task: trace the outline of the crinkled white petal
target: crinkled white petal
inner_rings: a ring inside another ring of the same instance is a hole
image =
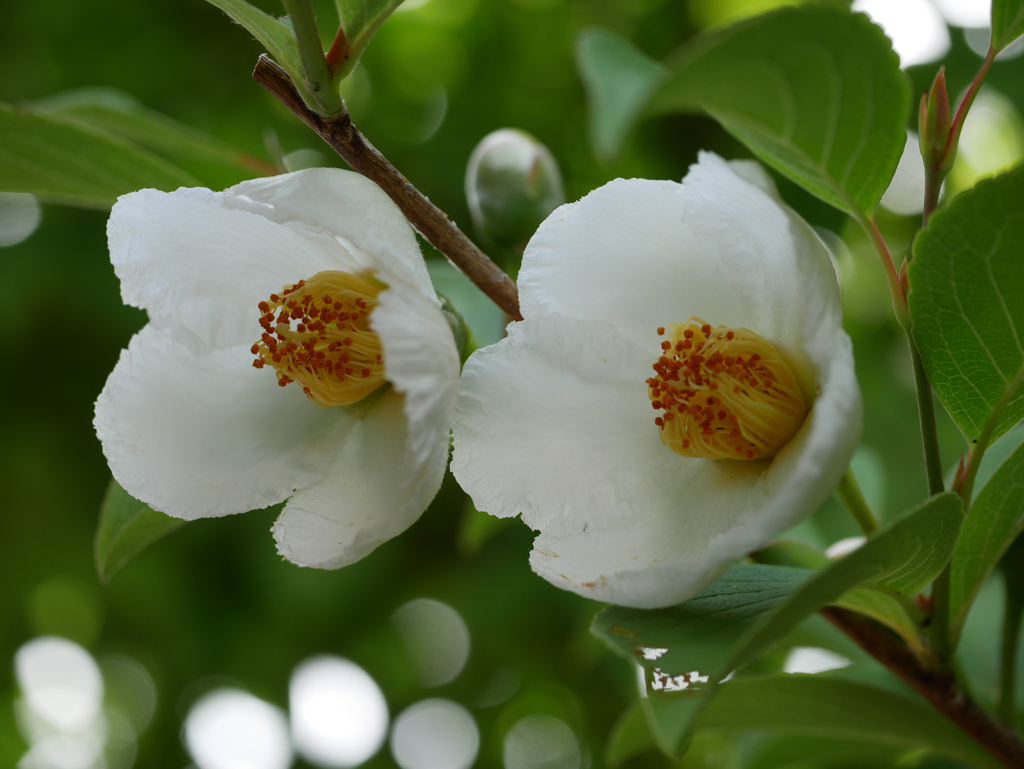
[[[581,321],[551,314],[509,325],[507,339],[474,353],[464,367],[453,422],[455,446],[451,470],[478,508],[503,518],[521,513],[531,528],[563,534],[579,532],[627,518],[647,520],[652,508],[662,507],[673,494],[683,494],[688,480],[713,464],[702,459],[689,462],[662,446],[644,382],[649,375],[653,357],[605,323]]]
[[[613,181],[576,202],[560,207],[545,220],[526,249],[519,279],[522,309],[527,318],[547,311],[583,319],[608,320],[630,339],[654,352],[661,342],[654,329],[698,315],[711,324],[750,328],[774,343],[787,355],[799,349],[807,314],[793,300],[807,260],[828,261],[827,252],[811,231],[762,189],[740,177],[722,158],[703,152],[682,183],[634,179]],[[838,301],[838,287],[833,276],[829,291]]]
[[[370,318],[371,327],[379,336],[383,346],[386,375],[397,391],[405,394],[404,408],[409,424],[408,450],[406,457],[406,478],[410,479],[419,474],[423,466],[432,460],[438,450],[447,451],[450,420],[458,384],[460,362],[452,332],[442,313],[436,295],[429,298],[412,288],[396,282],[378,296],[378,304]]]
[[[857,445],[860,433],[861,401],[854,373],[850,341],[841,331],[834,340],[838,351],[824,377],[825,385],[801,432],[765,467],[763,462],[750,477],[729,479],[727,488],[715,489],[701,482],[688,484],[687,494],[665,503],[661,510],[638,519],[626,517],[612,525],[562,535],[546,527],[536,539],[530,559],[533,569],[554,584],[592,599],[639,608],[658,608],[686,601],[723,574],[733,562],[811,514],[835,488]],[[701,530],[690,525],[693,519],[704,524]],[[739,461],[714,464],[744,465]]]
[[[330,234],[304,224],[282,225],[260,215],[235,208],[232,194],[182,188],[172,194],[147,189],[121,197],[113,208],[107,227],[111,260],[120,282],[124,302],[148,310],[152,325],[167,329],[198,353],[252,343],[260,337],[258,304],[283,287],[328,268],[353,272],[364,268]]]
[[[361,559],[381,544],[402,532],[418,519],[440,488],[447,458],[447,440],[442,451],[434,452],[416,477],[407,482],[403,475],[407,428],[401,393],[391,391],[367,408],[362,418],[353,424],[324,479],[295,492],[272,529],[280,554],[298,565],[322,568],[339,568]]]
[[[525,521],[540,532],[530,559],[534,569],[554,584],[592,598],[640,608],[664,607],[690,598],[723,573],[732,562],[810,514],[835,487],[859,439],[861,407],[849,339],[842,330],[837,275],[825,249],[806,224],[762,189],[763,178],[745,182],[722,159],[704,153],[681,185],[637,180],[614,182],[551,215],[529,246],[520,279],[526,322],[512,325],[507,340],[472,355],[465,367],[456,406],[453,472],[479,508],[503,517],[522,512]],[[719,324],[750,327],[776,344],[794,366],[813,407],[800,432],[770,462],[712,461],[679,457],[661,444],[645,385],[661,341],[652,329],[692,315]]]
[[[242,182],[226,191],[234,196],[239,206],[251,201],[248,208],[276,222],[303,222],[334,235],[369,268],[379,273],[385,282],[400,280],[410,284],[426,296],[433,297],[434,293],[414,232],[398,207],[378,185],[358,173],[330,168],[311,168],[289,174]]]
[[[338,438],[350,416],[346,409],[321,409],[309,401],[297,387],[280,388],[275,377],[251,367],[252,356],[247,347],[229,348],[198,357],[170,334],[151,325],[136,334],[121,355],[96,403],[94,426],[115,479],[134,496],[162,512],[185,519],[221,516],[263,507],[283,501],[296,489],[321,478],[337,451]]]

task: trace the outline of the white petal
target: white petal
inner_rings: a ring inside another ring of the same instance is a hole
[[[136,335],[122,354],[96,403],[95,427],[114,477],[128,492],[160,511],[179,518],[212,517],[247,511],[284,501],[294,490],[321,478],[336,450],[338,432],[349,418],[345,409],[321,409],[309,401],[297,387],[280,388],[272,372],[252,369],[252,355],[242,346],[198,356],[167,333],[149,325]]]
[[[379,295],[378,304],[371,316],[371,326],[379,335],[383,344],[386,375],[397,391],[405,394],[404,408],[409,424],[408,454],[406,459],[407,477],[417,476],[425,463],[431,458],[439,444],[447,446],[451,415],[459,378],[460,362],[452,332],[442,313],[436,297],[429,299],[417,291],[400,283],[396,283]]]
[[[451,471],[479,508],[502,518],[520,514],[531,527],[560,535],[580,532],[628,519],[647,520],[651,512],[686,494],[686,485],[703,470],[713,469],[713,462],[681,458],[662,445],[645,385],[654,357],[619,334],[608,324],[546,315],[510,325],[507,339],[473,354],[464,367],[453,424],[455,447]]]
[[[434,294],[414,232],[398,207],[378,185],[358,173],[330,168],[310,168],[290,174],[242,182],[226,192],[262,205],[253,208],[276,222],[304,222],[331,233],[341,239],[353,253],[364,255],[369,261],[368,266],[382,273],[384,281],[402,280],[414,286],[428,297]]]
[[[535,570],[557,585],[596,599],[645,608],[669,605],[693,596],[724,571],[736,559],[812,512],[834,488],[854,449],[859,431],[860,404],[848,340],[840,330],[834,340],[834,357],[822,376],[824,388],[803,429],[772,462],[711,461],[682,458],[661,445],[644,383],[654,358],[604,324],[546,315],[511,326],[507,340],[473,354],[465,367],[456,406],[453,472],[479,508],[503,517],[522,512],[524,521],[540,531],[531,560]]]
[[[535,541],[530,561],[534,570],[554,584],[592,599],[639,608],[660,608],[690,599],[723,574],[733,562],[811,514],[835,488],[857,445],[860,432],[861,402],[854,374],[849,338],[840,331],[835,340],[838,353],[826,374],[826,385],[801,431],[762,471],[746,477],[731,479],[717,489],[704,478],[692,478],[683,496],[641,519],[620,521],[616,524],[562,536],[546,527]],[[715,464],[741,465],[741,461]]]
[[[154,325],[167,329],[198,353],[255,342],[260,336],[258,303],[287,285],[326,269],[356,271],[363,268],[330,234],[303,224],[284,226],[259,215],[234,208],[234,196],[202,189],[180,189],[172,194],[146,189],[120,197],[112,210],[107,229],[111,259],[120,282],[124,302],[147,310]]]
[[[743,180],[720,157],[704,152],[680,185],[669,181],[617,180],[599,188],[578,202],[558,208],[539,228],[526,250],[519,279],[523,311],[526,317],[544,312],[611,322],[628,338],[654,352],[659,345],[656,328],[697,315],[713,325],[748,327],[786,350],[798,350],[805,321],[799,298],[800,273],[807,258],[828,260],[827,253],[807,227],[756,185]],[[838,307],[838,285],[832,287]]]
[[[273,527],[279,553],[294,563],[321,568],[338,568],[359,560],[381,544],[405,530],[416,521],[440,488],[447,457],[447,441],[439,445],[412,483],[403,484],[403,461],[406,450],[407,427],[401,395],[392,391],[384,395],[351,428],[324,479],[296,492]]]

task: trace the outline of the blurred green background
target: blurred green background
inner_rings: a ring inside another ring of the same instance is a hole
[[[15,766],[28,747],[17,717],[14,652],[33,637],[57,634],[80,644],[110,669],[129,657],[149,671],[157,695],[153,718],[138,736],[136,767],[186,767],[192,760],[181,742],[182,725],[191,705],[208,690],[233,685],[287,710],[289,677],[296,665],[314,654],[335,654],[358,662],[380,685],[392,716],[430,696],[466,705],[480,729],[480,767],[501,767],[506,736],[524,715],[547,714],[568,725],[577,744],[576,758],[533,766],[603,766],[607,733],[637,694],[635,673],[586,632],[597,605],[556,589],[529,571],[530,531],[520,523],[499,523],[475,511],[450,477],[421,521],[360,563],[334,573],[300,569],[278,558],[269,531],[276,509],[187,524],[139,555],[104,588],[96,578],[91,552],[98,510],[110,476],[91,426],[92,405],[121,349],[146,320],[144,313],[122,306],[104,242],[106,212],[45,205],[40,229],[20,244],[0,249],[0,280],[6,307],[0,461],[4,482],[0,582],[0,766]],[[640,124],[619,161],[599,164],[588,145],[586,99],[573,62],[574,36],[589,25],[608,27],[659,60],[706,25],[775,3],[660,0],[427,0],[394,15],[372,43],[345,93],[356,124],[395,165],[468,233],[472,230],[462,182],[472,148],[490,131],[509,126],[526,129],[549,147],[560,168],[569,201],[618,176],[681,179],[700,148],[739,158],[750,154],[707,117],[669,116]],[[261,48],[246,31],[200,0],[55,0],[6,5],[0,32],[0,100],[16,104],[87,86],[111,86],[180,121],[269,161],[275,151],[318,150],[322,163],[342,164],[249,76]],[[863,446],[854,463],[867,496],[883,517],[897,513],[926,494],[906,340],[893,321],[884,279],[863,237],[843,215],[779,179],[782,195],[814,225],[832,233],[844,286],[844,305],[866,407]],[[892,753],[827,750],[813,741],[747,734],[698,738],[685,766],[881,766],[924,759]],[[467,663],[452,682],[427,687],[394,615],[407,601],[424,597],[439,600],[459,613],[471,638]],[[996,63],[989,79],[997,135],[1004,145],[953,176],[960,189],[991,165],[1012,162],[1024,153],[1024,57]],[[962,658],[975,693],[985,702],[993,698],[996,625],[1001,586],[993,583],[978,603],[978,632],[966,635]],[[882,681],[887,674],[816,618],[789,645],[819,646],[843,654],[856,663],[844,674]],[[949,27],[951,47],[944,57],[952,96],[962,91],[980,63],[959,28]],[[833,499],[799,533],[823,546],[859,532]],[[918,227],[918,217],[882,212],[878,220],[899,261]],[[221,188],[246,178],[243,173],[194,160],[180,164],[210,187]],[[944,462],[954,465],[964,447],[951,421],[939,415]],[[934,62],[908,68],[919,97],[940,63]],[[626,766],[664,766],[669,760],[647,751]],[[386,744],[365,766],[395,766]],[[325,39],[334,20],[331,3],[319,4]],[[759,663],[762,670],[782,667],[784,648]],[[128,749],[110,757],[110,766],[131,765]],[[126,695],[108,675],[108,699]],[[277,3],[261,0],[254,4],[279,15]]]

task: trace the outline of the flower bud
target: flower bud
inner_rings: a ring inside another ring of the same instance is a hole
[[[919,129],[921,152],[927,166],[938,167],[944,159],[951,123],[951,110],[945,81],[944,68],[940,68],[928,93],[922,96],[919,112]]]
[[[448,298],[438,292],[437,296],[441,303],[441,311],[452,332],[461,362],[465,361],[476,348],[476,344],[471,329],[462,315]]]
[[[526,243],[540,224],[555,209],[565,201],[560,174],[556,162],[548,149],[528,133],[517,129],[502,129],[488,134],[472,152],[467,168],[465,182],[466,194],[475,229],[481,239],[501,250],[521,254]]]

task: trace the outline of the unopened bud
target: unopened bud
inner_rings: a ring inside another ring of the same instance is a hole
[[[908,262],[905,256],[899,271],[899,279],[903,294],[905,299],[907,297],[909,288],[908,279]]]
[[[468,357],[476,348],[471,329],[461,314],[447,297],[439,293],[437,295],[441,303],[442,313],[450,328],[462,363],[464,363]]]
[[[951,110],[945,81],[944,68],[940,68],[928,93],[922,96],[919,112],[919,130],[921,151],[927,165],[938,166],[944,158],[948,142],[951,123]]]
[[[527,242],[540,224],[555,208],[564,203],[563,187],[557,165],[549,150],[528,133],[515,129],[502,129],[486,135],[472,152],[467,168],[465,183],[467,198],[475,229],[482,240],[504,251],[521,254]]]

